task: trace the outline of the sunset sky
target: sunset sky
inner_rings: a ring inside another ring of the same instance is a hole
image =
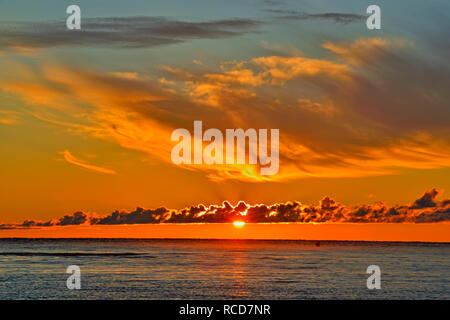
[[[0,1],[0,224],[6,225],[0,236],[64,235],[173,237],[190,235],[190,228],[198,228],[199,238],[215,233],[219,227],[186,226],[186,222],[160,234],[162,226],[113,226],[91,225],[94,221],[115,211],[132,212],[137,207],[172,211],[199,205],[210,206],[225,207],[224,200],[231,204],[230,215],[244,213],[236,208],[241,200],[250,208],[262,203],[267,207],[265,219],[247,222],[281,222],[267,220],[270,213],[288,201],[297,203],[296,214],[316,208],[322,217],[332,211],[330,220],[295,220],[301,222],[349,223],[345,226],[324,227],[317,233],[297,225],[305,233],[295,236],[291,226],[282,223],[268,232],[267,225],[231,227],[229,237],[254,237],[271,232],[274,238],[329,238],[340,239],[450,241],[450,179],[450,41],[448,36],[450,7],[449,1],[375,1],[382,9],[382,30],[366,29],[366,8],[374,1],[276,1],[266,0],[222,1],[49,1]],[[170,155],[174,144],[170,135],[177,127],[192,130],[194,120],[202,120],[204,128],[280,129],[280,170],[275,176],[262,176],[254,165],[173,165]],[[26,220],[47,222],[80,211],[87,217],[79,223],[28,227],[21,224]],[[76,3],[82,10],[81,30],[66,30],[66,7]],[[384,216],[395,209],[402,218],[400,223]],[[356,211],[365,207],[365,221],[355,221]],[[323,197],[329,197],[336,208],[324,207]],[[434,215],[426,221],[417,217],[422,213]],[[391,231],[385,238],[373,235]],[[373,214],[380,209],[381,218]]]

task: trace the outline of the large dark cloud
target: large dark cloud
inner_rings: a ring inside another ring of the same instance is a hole
[[[434,207],[437,205],[435,201],[436,198],[439,193],[436,189],[431,189],[423,194],[420,198],[415,201],[411,207],[411,208],[416,209],[432,207]]]
[[[60,218],[56,225],[66,226],[64,225],[79,225],[84,223],[88,220],[88,216],[84,213],[80,211],[78,211],[71,215],[65,215],[64,217]]]
[[[133,211],[115,211],[109,215],[98,217],[81,212],[76,212],[71,215],[66,215],[60,219],[43,222],[27,220],[20,224],[1,224],[0,229],[8,229],[88,224],[93,225],[151,224],[170,223],[228,223],[238,220],[250,223],[284,223],[288,222],[307,223],[427,223],[450,222],[450,199],[445,199],[441,201],[437,201],[438,192],[434,189],[426,192],[410,205],[399,205],[389,206],[381,201],[374,204],[350,205],[343,205],[328,197],[324,197],[318,205],[305,205],[298,201],[269,205],[262,204],[250,206],[243,201],[234,206],[226,201],[221,205],[212,205],[208,207],[201,204],[178,210],[174,210],[161,207],[153,210],[138,207]]]
[[[124,212],[114,211],[111,215],[99,218],[91,218],[90,223],[93,224],[106,225],[129,224],[139,224],[158,223],[162,221],[162,215],[168,211],[167,209],[162,207],[154,210],[146,210],[142,208],[138,207],[135,211],[131,212]]]
[[[42,48],[66,46],[108,46],[126,48],[144,48],[178,43],[191,39],[212,39],[238,36],[254,30],[261,22],[250,19],[232,19],[197,22],[174,20],[162,17],[154,17],[142,16],[140,17],[118,17],[96,18],[83,18],[81,22],[81,30],[67,30],[65,21],[49,22],[3,23],[0,27],[0,48]]]

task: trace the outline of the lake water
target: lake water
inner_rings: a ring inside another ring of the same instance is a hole
[[[321,241],[319,247],[315,241],[221,240],[189,240],[79,239],[0,239],[0,299],[450,299],[450,244]],[[70,265],[78,265],[81,270],[81,290],[69,290],[66,285],[67,275],[66,268]],[[381,268],[381,290],[367,290],[367,266],[374,264]]]

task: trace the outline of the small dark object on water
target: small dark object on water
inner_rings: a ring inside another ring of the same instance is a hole
[[[318,241],[315,243],[316,247],[320,247],[320,242]]]

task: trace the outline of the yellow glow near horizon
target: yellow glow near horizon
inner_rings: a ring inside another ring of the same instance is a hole
[[[236,227],[243,227],[245,224],[245,222],[241,221],[237,221],[233,222],[233,225]]]

